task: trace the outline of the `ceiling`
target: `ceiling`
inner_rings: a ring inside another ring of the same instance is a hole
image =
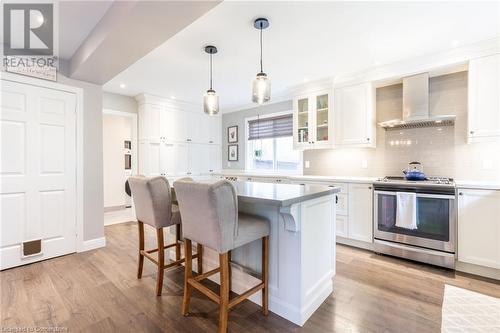
[[[312,80],[355,72],[375,66],[425,54],[429,54],[499,36],[500,32],[500,2],[277,2],[232,2],[226,1],[216,7],[131,66],[104,85],[105,91],[134,96],[141,92],[201,104],[202,96],[208,85],[208,57],[203,51],[203,46],[209,44],[217,45],[219,52],[214,57],[214,87],[219,94],[221,112],[228,112],[248,105],[251,97],[251,82],[258,70],[259,46],[259,33],[252,25],[253,19],[262,16],[269,18],[270,27],[264,31],[264,70],[272,80],[272,98],[286,95],[288,87]]]
[[[70,59],[78,48],[87,37],[108,10],[113,2],[112,0],[104,1],[59,1],[59,58],[67,60]]]

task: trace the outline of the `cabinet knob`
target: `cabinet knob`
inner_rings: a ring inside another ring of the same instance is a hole
[[[462,196],[463,194],[463,192],[459,192],[459,195]]]
[[[370,138],[366,138],[367,141],[370,141]]]
[[[371,190],[373,188],[370,186],[367,188]]]
[[[470,134],[473,135],[474,133],[474,131],[470,131]]]

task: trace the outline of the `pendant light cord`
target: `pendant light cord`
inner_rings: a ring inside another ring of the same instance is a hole
[[[263,71],[263,60],[262,62],[263,54],[263,44],[262,40],[263,36],[263,30],[262,23],[260,23],[260,60],[261,74]]]
[[[210,53],[210,90],[212,90],[212,53]]]

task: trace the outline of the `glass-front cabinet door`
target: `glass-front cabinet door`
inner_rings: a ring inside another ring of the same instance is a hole
[[[311,135],[310,126],[312,116],[310,110],[310,96],[302,96],[304,97],[299,97],[294,100],[294,141],[294,149],[306,149],[310,146],[311,142]]]
[[[316,115],[315,119],[316,133],[315,143],[321,144],[329,141],[329,128],[330,130],[329,121],[329,94],[323,94],[315,96],[316,106],[315,111]]]
[[[332,147],[332,113],[330,97],[330,91],[325,90],[320,92],[305,95],[294,98],[294,149],[304,149],[327,148]]]

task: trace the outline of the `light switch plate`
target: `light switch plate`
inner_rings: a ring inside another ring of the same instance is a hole
[[[310,166],[310,161],[306,160],[304,163],[304,167],[306,168],[309,168]]]

